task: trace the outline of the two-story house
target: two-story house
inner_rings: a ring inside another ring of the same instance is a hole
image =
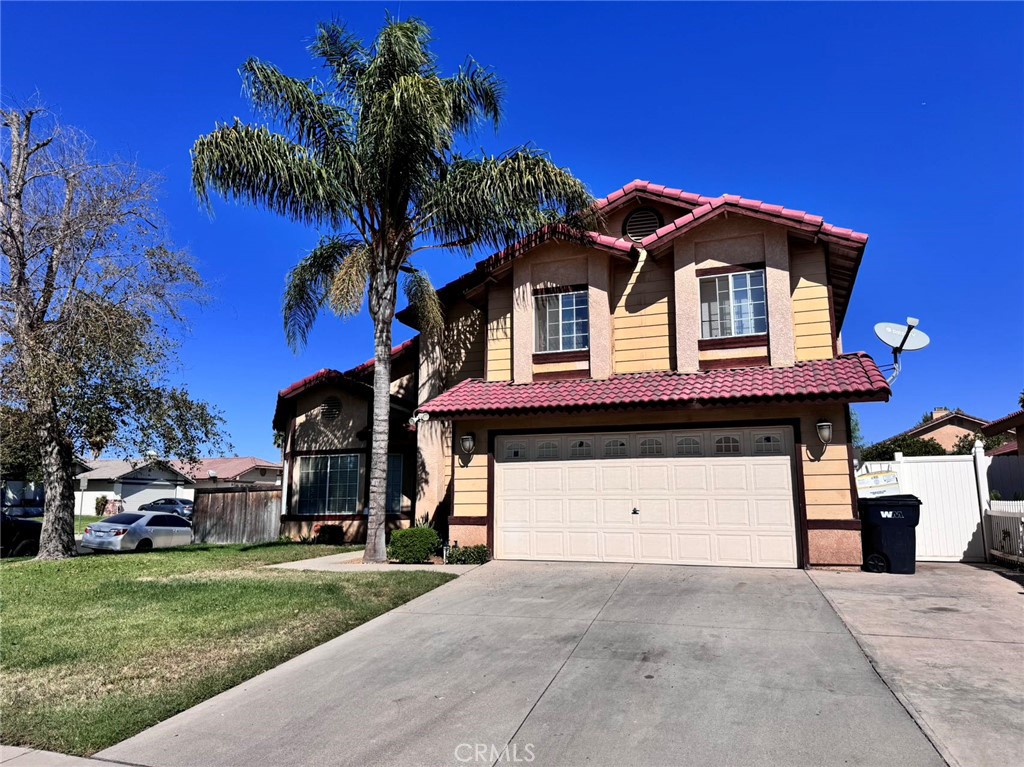
[[[448,319],[442,340],[419,338],[396,349],[392,403],[394,484],[388,503],[395,526],[426,514],[459,545],[487,543],[496,558],[784,567],[861,562],[848,404],[889,399],[890,389],[870,356],[842,353],[840,333],[867,236],[827,224],[818,216],[728,195],[713,199],[637,180],[595,204],[602,215],[602,230],[568,240],[556,229],[539,233],[486,260],[439,291]],[[300,526],[318,518],[340,520],[358,534],[365,501],[370,365],[343,373],[324,371],[281,392],[274,426],[285,432],[285,521]],[[416,327],[415,312],[404,310],[398,320]]]

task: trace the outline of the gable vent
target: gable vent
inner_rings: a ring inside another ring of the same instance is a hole
[[[322,418],[326,420],[333,420],[339,417],[342,408],[340,399],[332,396],[324,400],[319,409]]]
[[[640,208],[628,215],[624,223],[624,232],[627,237],[634,242],[639,242],[657,230],[662,224],[662,218],[656,210],[649,208]]]

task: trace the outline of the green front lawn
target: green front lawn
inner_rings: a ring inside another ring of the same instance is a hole
[[[75,535],[84,534],[86,525],[87,526],[104,518],[97,516],[87,516],[89,515],[79,516],[75,515]]]
[[[3,631],[0,635],[0,742],[86,755],[111,745],[443,584],[453,576],[423,571],[351,574],[262,569],[267,565],[350,550],[339,547],[276,543],[253,546],[192,546],[140,555],[93,555],[60,562],[12,561],[0,565],[0,607]]]

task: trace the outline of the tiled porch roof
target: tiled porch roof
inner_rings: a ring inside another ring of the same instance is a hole
[[[667,407],[735,406],[770,403],[887,401],[892,392],[873,360],[867,354],[851,354],[834,359],[803,362],[787,368],[757,367],[712,370],[696,373],[655,372],[614,376],[606,380],[579,379],[517,384],[507,381],[488,382],[478,379],[467,379],[417,409],[442,419],[492,415],[517,415]]]

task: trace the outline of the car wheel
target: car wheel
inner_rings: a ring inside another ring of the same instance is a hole
[[[38,555],[38,544],[32,541],[27,540],[19,543],[14,549],[12,553],[12,557],[19,557],[34,556]]]
[[[144,539],[139,541],[137,545],[135,550],[138,552],[147,552],[152,551],[153,547],[152,541],[148,539]]]

